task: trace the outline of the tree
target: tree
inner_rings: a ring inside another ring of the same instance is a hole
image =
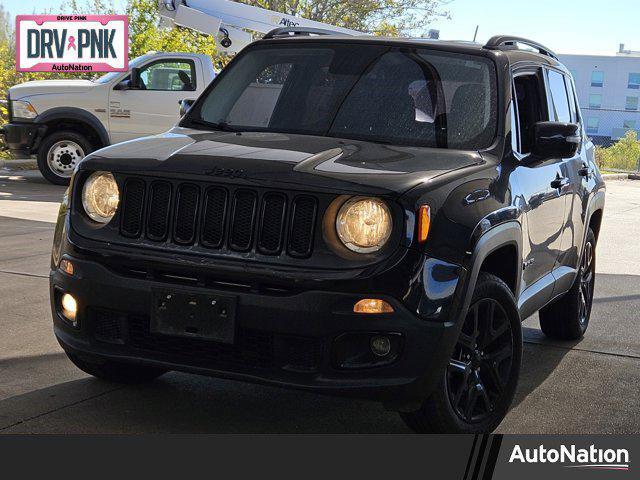
[[[144,54],[150,51],[174,51],[200,53],[208,54],[214,59],[217,55],[215,40],[212,36],[201,34],[189,29],[180,27],[168,28],[160,28],[159,19],[156,0],[130,0],[126,12],[129,17],[129,35],[130,39],[129,46],[131,58]]]
[[[242,3],[258,6],[272,10],[326,23],[374,34],[396,36],[420,36],[426,33],[430,21],[437,17],[449,17],[449,13],[441,8],[450,2],[441,0],[295,0],[238,0]]]

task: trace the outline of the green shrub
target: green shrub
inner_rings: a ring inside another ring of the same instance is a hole
[[[637,132],[633,130],[629,130],[624,137],[620,139],[614,144],[607,148],[596,147],[596,161],[600,169],[606,170],[608,169],[629,170],[627,171],[638,170],[640,163],[640,142],[638,139]]]

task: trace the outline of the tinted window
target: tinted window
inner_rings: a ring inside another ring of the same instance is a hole
[[[640,89],[640,73],[629,73],[628,80],[628,88],[633,89]]]
[[[520,144],[518,151],[523,154],[530,153],[534,135],[534,127],[537,122],[549,120],[547,104],[544,100],[544,83],[541,74],[532,72],[531,73],[519,74],[514,78],[514,99],[517,106]]]
[[[480,149],[490,145],[495,135],[497,114],[496,105],[495,70],[490,60],[468,55],[441,53],[420,49],[398,49],[380,45],[323,45],[316,47],[273,46],[252,48],[238,58],[230,68],[223,73],[193,109],[185,122],[196,119],[220,128],[296,133],[368,140],[388,143],[469,149]]]
[[[566,88],[563,75],[557,72],[549,70],[548,73],[548,79],[550,94],[550,119],[553,120],[567,123],[571,122],[571,116]]]

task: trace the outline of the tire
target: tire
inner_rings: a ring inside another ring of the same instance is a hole
[[[84,136],[78,133],[71,131],[62,131],[52,133],[44,138],[38,149],[37,161],[39,169],[45,179],[54,184],[59,185],[68,185],[72,174],[78,162],[94,149],[90,141]]]
[[[98,378],[117,383],[126,384],[137,384],[149,382],[168,372],[163,369],[109,361],[90,361],[73,354],[67,353],[68,357],[75,366],[86,373]]]
[[[521,321],[514,296],[508,286],[496,276],[481,272],[478,278],[469,310],[464,320],[459,337],[446,370],[442,374],[435,389],[417,411],[400,414],[407,425],[417,433],[461,433],[468,434],[487,433],[493,431],[504,418],[512,402],[518,382],[522,352],[522,340]]]
[[[595,281],[595,265],[596,261],[595,250],[596,243],[594,232],[589,228],[576,278],[569,291],[549,305],[540,310],[539,315],[541,329],[546,336],[553,339],[566,340],[577,340],[583,337],[589,323],[593,300]]]

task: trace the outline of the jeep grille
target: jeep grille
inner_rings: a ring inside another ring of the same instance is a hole
[[[239,252],[257,251],[265,255],[279,255],[283,253],[296,258],[304,258],[310,256],[313,250],[314,230],[318,213],[318,200],[310,195],[287,196],[284,192],[270,191],[262,192],[244,187],[199,185],[194,183],[157,180],[146,182],[139,178],[132,177],[125,179],[121,202],[120,235],[132,239],[143,238],[153,242],[183,246],[197,245],[209,249],[227,249]]]

